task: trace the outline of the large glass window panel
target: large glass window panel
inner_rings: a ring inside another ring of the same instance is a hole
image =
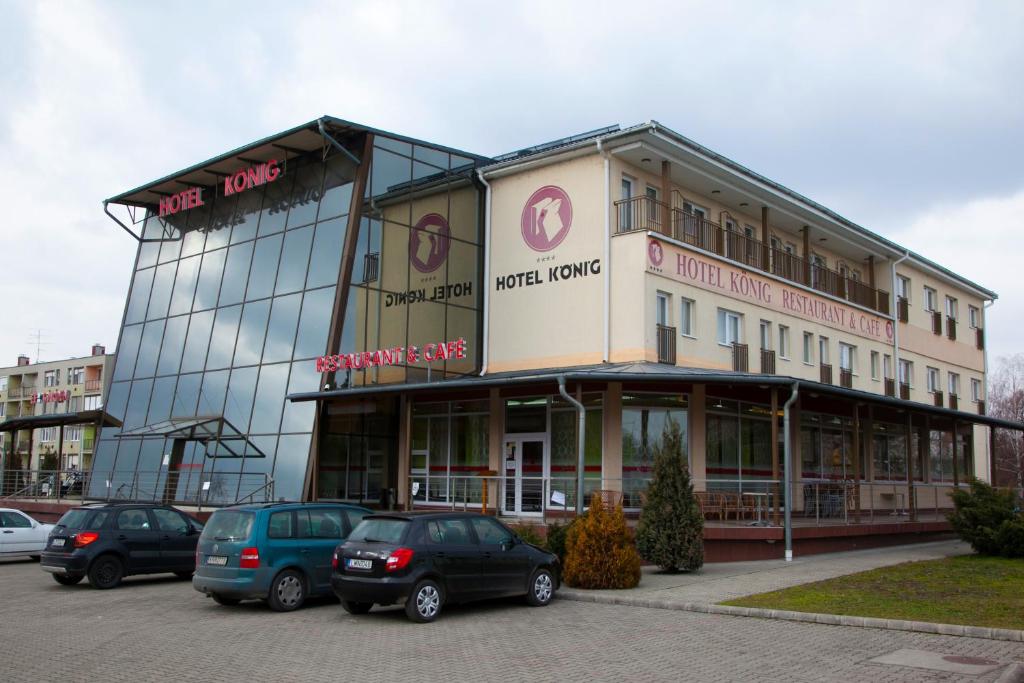
[[[329,328],[334,306],[335,286],[317,290],[307,291],[304,296],[294,354],[295,359],[316,357],[325,353]]]
[[[146,323],[139,348],[138,356],[134,374],[136,378],[154,376],[156,369],[156,365],[165,323],[164,319]]]
[[[335,217],[349,212],[353,185],[352,180],[355,175],[356,167],[348,158],[338,154],[329,159],[326,166],[323,196],[320,203],[319,220]]]
[[[372,287],[380,287],[383,281],[385,287],[391,286],[396,288],[405,289],[407,273],[403,272],[395,275],[403,278],[401,282],[390,280],[384,281],[381,277],[381,269],[390,266],[391,261],[384,263],[382,257],[382,222],[362,215],[359,225],[359,235],[356,241],[356,251],[353,261],[353,268],[350,282],[354,284],[362,283]],[[399,235],[398,239],[388,243],[392,245],[388,255],[404,254],[404,240],[408,239],[407,227],[389,224],[392,235]],[[367,258],[368,254],[376,254],[376,277],[369,277]],[[400,257],[393,262],[405,264],[406,260]]]
[[[302,499],[303,493],[302,489],[304,482],[309,453],[311,435],[290,435],[280,436],[274,468],[274,494],[276,499],[293,501]]]
[[[144,321],[147,304],[148,305],[155,268],[149,268],[137,272],[134,277],[126,311],[125,325]]]
[[[292,432],[307,432],[312,430],[316,403],[312,401],[304,402],[298,402],[286,401],[281,428],[281,433]],[[286,394],[315,391],[318,387],[321,374],[316,372],[316,366],[312,360],[293,362]]]
[[[278,297],[273,300],[263,356],[263,363],[269,363],[291,360],[301,302],[301,294],[293,294],[288,296]]]
[[[318,163],[306,163],[298,169],[292,190],[292,194],[286,228],[291,229],[307,225],[315,221],[320,197],[323,178],[323,166]]]
[[[176,381],[177,377],[165,377],[154,380],[154,383],[146,420],[149,425],[158,422],[171,418]]]
[[[157,488],[158,477],[164,453],[165,440],[161,439],[144,440],[141,445],[136,468],[140,474],[135,481],[135,500],[146,501],[152,501],[159,500],[163,492]]]
[[[741,419],[741,459],[742,475],[744,480],[757,479],[770,479],[772,475],[771,450],[771,426],[769,421],[759,420],[744,416]]]
[[[265,298],[272,295],[277,272],[283,236],[279,234],[264,238],[260,238],[256,241],[246,294],[247,301]]]
[[[283,249],[275,287],[275,295],[286,294],[301,290],[305,281],[313,235],[313,226],[308,226],[290,232],[285,236]]]
[[[706,421],[707,426],[706,443],[706,473],[709,489],[728,488],[727,482],[735,480],[739,477],[739,421],[737,416],[708,413]]]
[[[159,252],[159,243],[155,242],[145,242],[140,244],[138,255],[138,261],[135,269],[140,270],[150,267],[155,266],[157,261],[157,256]]]
[[[158,259],[158,263],[167,263],[178,259],[180,256],[182,241],[177,239],[172,239],[161,242]]]
[[[110,475],[109,482],[105,495],[115,498],[130,499],[135,496],[133,483],[138,462],[138,457],[142,441],[134,440],[132,441],[123,441],[119,444],[114,466]]]
[[[344,238],[346,230],[347,216],[318,223],[315,229],[315,234],[306,285],[308,289],[322,286],[335,285],[337,282]],[[355,264],[358,268],[362,267],[357,257]]]
[[[107,412],[114,417],[123,421],[125,414],[130,388],[130,382],[122,381],[116,381],[111,384],[108,398],[105,407]]]
[[[264,196],[257,234],[261,236],[272,234],[283,230],[288,211],[291,187],[294,177],[294,173],[283,173],[277,180],[266,185],[264,189]]]
[[[435,166],[433,173],[445,171],[449,168],[449,152],[421,145],[416,145],[413,149],[413,159]]]
[[[238,195],[238,200],[232,220],[233,225],[230,242],[235,244],[255,238],[263,196],[263,187],[255,187]]]
[[[200,268],[201,256],[195,256],[183,259],[179,263],[170,305],[169,314],[171,316],[189,312],[192,308],[193,300]]]
[[[242,314],[238,334],[233,365],[238,366],[252,365],[260,362],[271,303],[269,299],[245,304]]]
[[[149,404],[153,381],[152,379],[133,381],[131,385],[131,391],[128,402],[123,428],[127,430],[145,425],[146,414]]]
[[[170,262],[157,267],[150,297],[150,302],[147,311],[146,319],[151,320],[166,317],[171,295],[177,262]]]
[[[223,411],[228,378],[228,370],[213,371],[204,373],[197,410],[197,414],[206,415],[221,415]]]
[[[197,415],[196,411],[202,379],[202,373],[195,373],[179,376],[175,392],[175,397],[172,410],[172,416],[188,416]]]
[[[225,418],[237,429],[243,432],[248,430],[258,375],[258,367],[248,367],[233,370],[230,377],[224,411]]]
[[[379,148],[374,148],[370,177],[369,190],[373,196],[379,196],[393,192],[401,186],[408,187],[412,177],[412,159],[397,155]],[[399,222],[408,223],[408,217]]]
[[[196,230],[191,230],[184,232],[181,253],[181,257],[184,258],[200,254],[204,249],[206,236],[204,232]]]
[[[289,363],[263,366],[260,370],[260,374],[250,430],[251,433],[278,433],[289,372]]]
[[[444,338],[451,341],[461,338],[466,339],[466,358],[462,359],[452,358],[445,362],[445,369],[448,374],[466,374],[474,372],[479,345],[477,341],[477,329],[478,311],[471,309],[467,309],[457,306],[447,306],[447,326]]]
[[[228,244],[231,230],[231,217],[237,200],[236,196],[217,196],[214,201],[212,207],[209,207],[210,217],[207,229],[205,249],[209,251],[223,247]]]
[[[119,380],[130,379],[133,375],[140,340],[142,333],[143,325],[124,326],[116,356],[113,380]]]
[[[248,242],[236,245],[229,248],[223,277],[218,305],[223,306],[241,303],[244,297],[254,246],[254,242]]]
[[[243,306],[237,305],[226,308],[217,309],[206,366],[208,370],[230,367],[235,346],[240,316]]]
[[[211,252],[203,254],[201,268],[193,306],[194,311],[206,310],[215,307],[217,301],[227,250],[222,249]]]
[[[157,375],[175,374],[179,371],[189,320],[188,314],[168,319],[165,330],[157,368]]]
[[[204,370],[210,335],[214,317],[214,310],[192,314],[181,365],[181,372],[185,373]]]

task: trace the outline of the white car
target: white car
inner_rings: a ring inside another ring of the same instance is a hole
[[[37,521],[21,511],[7,508],[0,508],[0,557],[8,557],[28,555],[37,558],[46,546],[48,537],[55,525],[43,523]]]

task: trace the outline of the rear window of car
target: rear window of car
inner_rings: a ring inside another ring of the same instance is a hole
[[[409,520],[392,518],[367,518],[362,520],[349,536],[349,541],[397,543],[401,542],[402,538],[410,524]]]
[[[205,540],[210,539],[222,541],[246,540],[251,536],[254,518],[254,514],[250,512],[225,510],[215,511],[204,527],[201,538]]]
[[[81,529],[86,527],[87,521],[94,511],[85,509],[70,509],[60,519],[56,524],[72,529]]]

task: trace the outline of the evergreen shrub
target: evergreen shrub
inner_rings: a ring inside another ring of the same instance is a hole
[[[566,541],[566,558],[563,575],[566,585],[590,589],[629,588],[635,587],[640,581],[640,557],[637,551],[621,505],[616,506],[612,511],[605,508],[600,495],[595,493],[587,514],[574,522],[568,529]]]

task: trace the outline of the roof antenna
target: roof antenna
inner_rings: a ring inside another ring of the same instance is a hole
[[[28,343],[33,344],[36,348],[36,363],[41,362],[41,351],[43,347],[49,346],[50,343],[47,339],[43,329],[37,329],[29,333]]]

